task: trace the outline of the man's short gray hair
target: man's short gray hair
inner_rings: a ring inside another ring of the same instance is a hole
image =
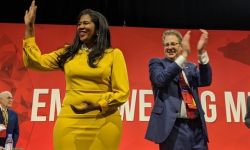
[[[4,91],[0,93],[0,98],[1,100],[3,96],[6,95],[12,96],[12,93],[9,91]]]
[[[174,35],[178,38],[178,42],[181,43],[182,41],[182,35],[179,31],[172,29],[168,30],[167,30],[163,32],[162,37],[162,41],[164,45],[164,43],[165,37],[169,35]]]

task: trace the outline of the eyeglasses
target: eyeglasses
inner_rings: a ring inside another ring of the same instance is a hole
[[[9,100],[13,100],[15,98],[8,96],[7,99]]]
[[[171,46],[176,46],[176,45],[181,43],[176,42],[171,42],[169,43],[165,43],[162,45],[166,47]]]

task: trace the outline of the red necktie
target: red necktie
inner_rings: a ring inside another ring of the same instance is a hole
[[[191,119],[192,119],[196,118],[196,114],[197,108],[193,97],[189,89],[189,87],[185,80],[183,75],[181,71],[180,75],[179,82],[181,90],[182,97],[186,105],[187,117]]]

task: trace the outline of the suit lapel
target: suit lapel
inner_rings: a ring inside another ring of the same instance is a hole
[[[183,69],[184,72],[189,85],[190,85],[190,66],[188,66],[185,62],[185,65]],[[191,88],[191,87],[190,86],[190,88]]]

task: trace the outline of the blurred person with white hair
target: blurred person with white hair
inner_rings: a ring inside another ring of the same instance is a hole
[[[1,130],[0,131],[0,146],[4,147],[5,146],[5,142],[8,134],[12,134],[13,142],[13,146],[15,147],[17,143],[19,136],[19,130],[18,117],[17,113],[13,110],[11,109],[13,101],[13,97],[11,93],[12,92],[6,91],[0,93],[0,109],[1,107],[0,116],[0,129],[3,129]]]

